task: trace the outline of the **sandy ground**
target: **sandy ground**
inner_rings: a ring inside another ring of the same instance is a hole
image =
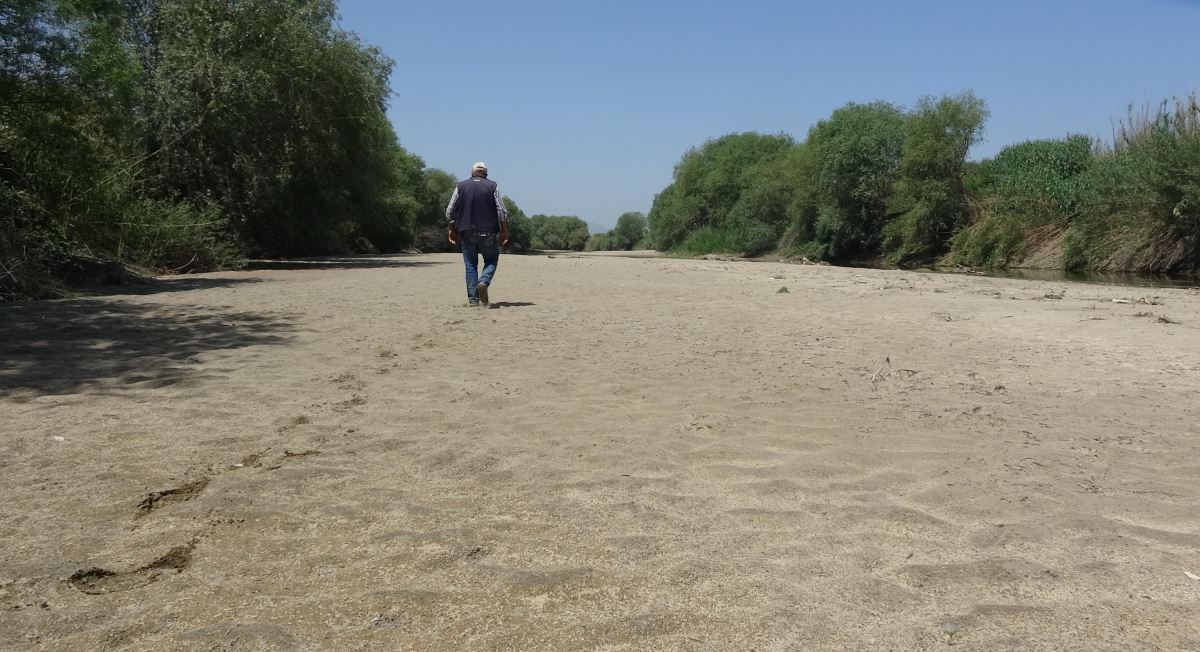
[[[774,264],[585,256],[503,257],[490,311],[464,307],[458,257],[434,255],[329,261],[268,270],[177,278],[125,295],[0,306],[0,649],[91,650],[610,649],[614,650],[1013,649],[1135,650],[1200,648],[1200,579],[1200,501],[1200,293]],[[1144,296],[1158,305],[1112,302]]]

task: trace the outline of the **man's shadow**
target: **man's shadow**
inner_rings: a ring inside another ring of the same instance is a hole
[[[516,308],[535,306],[537,304],[530,302],[494,302],[489,305],[489,309]]]

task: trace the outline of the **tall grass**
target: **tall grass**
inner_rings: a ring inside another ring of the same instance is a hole
[[[1088,201],[1082,214],[1074,221],[1067,242],[1063,266],[1072,269],[1131,269],[1159,272],[1184,272],[1200,270],[1200,99],[1194,94],[1169,100],[1153,108],[1131,109],[1126,117],[1115,127],[1113,143],[1099,151],[1089,174]]]
[[[1031,141],[1006,147],[997,156],[974,169],[968,184],[976,194],[977,215],[973,222],[954,236],[950,261],[990,267],[1004,267],[1017,263],[1030,253],[1031,235],[1064,230],[1080,213],[1088,171],[1093,163],[1094,143],[1086,136],[1071,136],[1065,139]]]
[[[1059,141],[1038,141],[1009,147],[974,171],[973,190],[982,209],[978,218],[955,236],[949,262],[1001,267],[1044,263],[1048,260],[1037,252],[1047,246],[1061,249],[1058,264],[1071,271],[1084,269],[1159,272],[1186,272],[1200,270],[1200,99],[1194,94],[1152,106],[1133,108],[1114,127],[1112,143],[1098,143],[1078,136]]]
[[[1200,100],[1195,92],[1186,97],[1165,100],[1155,107],[1148,105],[1138,108],[1130,105],[1126,118],[1118,121],[1114,127],[1112,151],[1128,151],[1152,145],[1156,137],[1162,134],[1164,129],[1179,135],[1194,134],[1200,131]]]

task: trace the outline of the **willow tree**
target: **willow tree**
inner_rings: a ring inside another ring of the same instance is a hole
[[[954,234],[970,221],[970,201],[964,178],[966,159],[971,147],[980,141],[984,124],[989,114],[984,101],[968,91],[955,96],[923,97],[905,120],[904,142],[892,206],[897,215],[885,228],[885,248],[891,261],[898,264],[928,261],[946,252]]]
[[[421,166],[407,160],[385,115],[392,60],[336,26],[336,5],[330,0],[163,0],[155,4],[147,24],[155,59],[150,82],[154,95],[149,111],[153,142],[164,150],[155,160],[153,183],[160,194],[187,200],[205,199],[216,203],[257,251],[272,253],[315,253],[334,250],[356,234],[370,235],[394,247],[408,239],[419,207],[413,200]]]

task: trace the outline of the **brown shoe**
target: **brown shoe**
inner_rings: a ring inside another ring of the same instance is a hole
[[[488,288],[488,283],[477,283],[477,295],[480,303],[485,307],[489,305]]]

